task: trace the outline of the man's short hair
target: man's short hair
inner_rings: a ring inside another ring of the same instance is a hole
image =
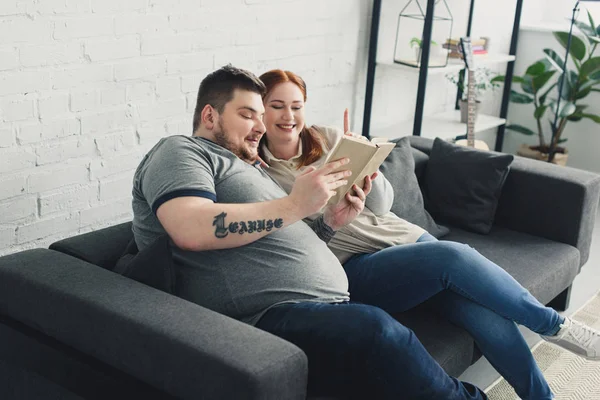
[[[265,86],[255,75],[248,71],[233,66],[229,64],[213,72],[206,76],[202,81],[199,88],[193,121],[193,132],[196,132],[201,122],[201,112],[207,104],[211,105],[217,112],[222,113],[227,102],[232,100],[236,89],[254,92],[258,94],[262,97],[266,90]]]

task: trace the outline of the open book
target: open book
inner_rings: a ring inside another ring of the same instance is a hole
[[[336,170],[351,170],[352,174],[348,179],[347,185],[340,187],[336,190],[337,194],[330,199],[328,204],[335,204],[341,200],[352,187],[354,184],[362,188],[364,184],[364,178],[372,174],[377,171],[379,167],[390,153],[396,144],[387,142],[386,138],[374,138],[370,141],[363,139],[350,136],[344,135],[336,145],[330,152],[326,160],[326,163],[345,157],[349,158],[350,162]]]

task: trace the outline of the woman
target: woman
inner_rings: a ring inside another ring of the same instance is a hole
[[[353,300],[377,306],[392,314],[408,310],[439,293],[432,301],[432,307],[454,323],[470,332],[485,356],[523,399],[552,399],[553,395],[515,323],[521,324],[538,333],[546,340],[557,344],[588,358],[600,360],[600,333],[575,321],[560,316],[556,311],[541,304],[524,288],[501,268],[467,245],[446,241],[439,241],[419,227],[401,219],[390,212],[393,196],[392,187],[382,174],[373,180],[371,192],[367,197],[364,211],[353,223],[338,231],[328,246],[342,263],[349,279],[349,290]],[[306,99],[306,85],[300,77],[289,71],[271,70],[260,77],[268,89],[264,97],[266,134],[260,148],[260,156],[270,166],[268,172],[289,193],[295,178],[311,166],[318,167],[323,164],[328,152],[345,132],[336,128],[305,125],[304,106]],[[347,131],[347,112],[343,129]]]

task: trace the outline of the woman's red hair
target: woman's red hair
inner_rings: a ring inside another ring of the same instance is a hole
[[[311,164],[320,159],[323,154],[322,142],[324,143],[323,136],[315,129],[305,125],[300,134],[302,141],[302,154],[298,168]],[[307,98],[306,84],[302,78],[290,71],[275,69],[262,74],[259,78],[266,86],[266,90],[263,96],[263,100],[267,97],[278,84],[290,82],[296,85],[302,93],[305,102]],[[259,154],[264,160],[264,154],[259,146]],[[265,134],[262,139],[267,143],[267,138]]]

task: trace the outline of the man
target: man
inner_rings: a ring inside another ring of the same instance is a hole
[[[299,176],[289,196],[264,172],[257,160],[258,142],[266,130],[262,122],[264,85],[251,73],[227,65],[207,76],[200,84],[191,137],[177,136],[162,139],[142,161],[134,177],[134,235],[140,250],[150,245],[155,238],[166,232],[175,244],[173,254],[179,265],[178,295],[216,311],[256,326],[292,342],[304,350],[309,359],[309,393],[357,398],[398,399],[485,399],[485,395],[477,388],[448,376],[426,351],[413,333],[379,308],[350,302],[347,278],[341,265],[325,244],[337,229],[350,222],[362,210],[374,176],[366,178],[364,188],[355,187],[338,205],[326,207],[324,214],[310,226],[301,220],[319,210],[345,181],[348,172],[333,172],[349,160],[339,160]]]

